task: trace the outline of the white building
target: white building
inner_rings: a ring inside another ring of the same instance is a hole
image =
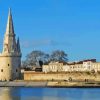
[[[48,72],[62,72],[63,70],[63,63],[55,62],[51,62],[47,65],[43,65],[43,70],[42,68],[43,72],[47,73]]]
[[[81,72],[92,71],[96,71],[94,72],[100,71],[100,64],[98,61],[97,63],[95,59],[89,59],[91,60],[86,60],[77,62],[62,64],[64,63],[54,62],[52,64],[52,62],[47,65],[43,65],[43,72],[47,73],[48,72],[72,72],[77,71]]]
[[[21,53],[19,39],[16,41],[14,29],[12,17],[11,11],[9,8],[9,13],[8,18],[6,30],[4,38],[3,46],[3,50],[1,54],[0,55],[0,80],[3,81],[7,81],[17,79],[19,78],[21,70],[20,71],[21,63]]]

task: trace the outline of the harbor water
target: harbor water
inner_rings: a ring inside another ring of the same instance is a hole
[[[12,87],[6,88],[8,87],[1,87],[0,90],[0,100],[100,100],[100,89],[98,88],[32,88],[18,87],[16,88]]]

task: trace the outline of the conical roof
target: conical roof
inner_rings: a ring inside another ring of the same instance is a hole
[[[14,29],[12,17],[11,10],[9,7],[8,21],[7,20],[6,33],[4,34],[14,35]]]

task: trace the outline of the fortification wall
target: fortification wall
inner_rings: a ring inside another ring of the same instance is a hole
[[[53,80],[57,81],[58,80],[64,81],[65,80],[68,81],[66,80],[70,81],[72,80],[75,81],[75,80],[82,81],[88,80],[95,81],[100,81],[100,74],[96,73],[97,74],[83,73],[44,73],[40,72],[42,73],[30,72],[26,71],[28,72],[24,72],[24,80],[31,80],[46,81],[50,81],[48,80],[53,81],[51,80],[55,81]]]

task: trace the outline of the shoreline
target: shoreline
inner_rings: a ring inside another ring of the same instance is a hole
[[[29,87],[38,88],[36,87],[45,88],[100,88],[100,84],[98,83],[92,82],[94,83],[89,83],[79,82],[81,83],[77,82],[66,82],[62,81],[59,83],[58,81],[54,82],[50,81],[51,82],[44,81],[46,82],[40,81],[11,81],[7,82],[0,82],[0,87]]]

